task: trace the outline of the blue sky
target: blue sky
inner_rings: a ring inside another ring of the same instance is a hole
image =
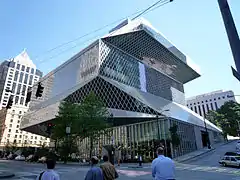
[[[45,52],[65,42],[69,41],[114,21],[123,18],[156,2],[156,0],[123,0],[119,1],[105,0],[98,1],[94,0],[71,0],[67,1],[59,0],[43,0],[39,1],[25,0],[20,1],[12,0],[1,0],[0,5],[0,60],[13,57],[19,53],[25,48],[32,59],[39,69],[45,73],[51,70],[63,62],[76,53],[93,40],[107,32],[112,26],[103,30],[60,48],[50,53]],[[193,61],[200,66],[202,75],[201,77],[185,85],[186,97],[221,89],[228,90],[233,90],[236,94],[240,94],[240,84],[232,75],[230,66],[234,64],[230,48],[220,12],[218,7],[217,0],[173,0],[175,1],[163,6],[148,14],[143,16],[182,51],[186,54],[190,56]],[[240,32],[240,14],[239,10],[240,4],[240,0],[229,0],[234,19],[239,32]],[[66,53],[58,54],[65,51]]]

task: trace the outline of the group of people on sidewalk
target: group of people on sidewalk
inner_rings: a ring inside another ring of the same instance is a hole
[[[157,149],[157,153],[158,157],[152,161],[152,177],[156,180],[175,180],[174,174],[175,172],[175,167],[174,162],[173,160],[169,158],[164,156],[164,148],[165,147],[161,146]],[[114,166],[109,161],[108,156],[104,156],[103,159],[104,163],[99,166],[97,166],[99,161],[97,157],[95,155],[91,160],[92,165],[90,169],[88,171],[85,177],[85,180],[113,180],[119,177],[119,176]],[[47,166],[47,170],[41,173],[40,174],[37,178],[37,180],[60,180],[59,176],[54,170],[56,163],[57,162],[50,158],[46,162]]]

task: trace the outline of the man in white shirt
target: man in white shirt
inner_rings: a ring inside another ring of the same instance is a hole
[[[59,176],[54,170],[56,163],[56,161],[52,159],[47,159],[46,163],[47,165],[47,170],[43,172],[38,176],[36,180],[60,180]]]
[[[159,147],[157,150],[157,154],[158,156],[154,161],[153,159],[152,166],[152,175],[155,180],[174,180],[175,166],[173,160],[169,158],[164,156],[164,149],[163,147]]]

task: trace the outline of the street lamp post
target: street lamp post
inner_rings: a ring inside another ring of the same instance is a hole
[[[69,151],[68,151],[70,154],[71,151],[70,147],[71,149],[70,144],[70,137],[71,129],[70,125],[67,125],[66,128],[66,132],[68,144]],[[69,154],[68,154],[68,155],[69,155]]]
[[[211,149],[211,145],[209,137],[208,128],[207,130],[206,120],[204,116],[203,117],[204,122],[205,132],[207,136],[207,141],[208,149]]]

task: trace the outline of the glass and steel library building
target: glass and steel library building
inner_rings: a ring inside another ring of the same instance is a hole
[[[179,156],[206,146],[205,137],[207,128],[211,145],[222,140],[221,129],[203,118],[189,109],[185,105],[184,84],[189,82],[200,76],[197,66],[185,55],[172,44],[152,26],[149,22],[144,19],[137,19],[132,21],[128,20],[124,21],[113,29],[108,34],[97,40],[48,74],[41,79],[42,84],[45,87],[42,98],[37,100],[33,96],[30,105],[30,111],[23,117],[21,129],[42,135],[44,134],[46,124],[55,118],[58,113],[58,107],[61,101],[69,101],[75,103],[81,103],[84,98],[91,92],[93,92],[104,101],[112,115],[111,117],[114,121],[114,129],[112,138],[103,137],[96,145],[96,152],[103,146],[114,144],[116,146],[121,147],[121,153],[122,158],[132,158],[136,156],[140,149],[144,149],[144,156],[149,157],[153,156],[154,147],[157,142],[162,142],[169,149],[169,153],[173,156]],[[180,145],[173,151],[169,129],[174,124],[178,124],[178,134],[180,138]],[[83,154],[89,149],[88,144],[86,139],[80,147]],[[33,95],[36,90],[36,86],[33,87]],[[205,129],[204,120],[207,124]]]

